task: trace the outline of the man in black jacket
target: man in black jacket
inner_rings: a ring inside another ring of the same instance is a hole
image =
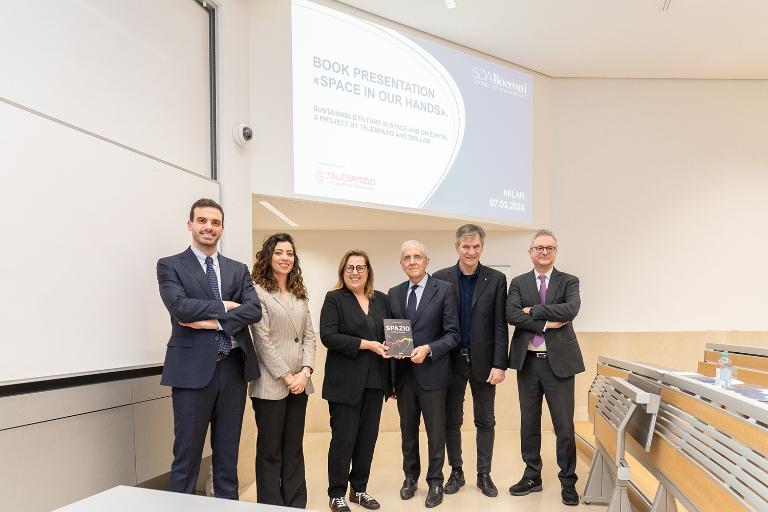
[[[540,454],[542,400],[546,397],[556,436],[556,451],[563,504],[577,506],[580,499],[575,489],[576,475],[576,453],[573,417],[574,413],[574,375],[585,370],[584,364],[572,323],[580,308],[579,281],[577,277],[561,272],[554,268],[558,241],[550,230],[539,230],[533,238],[529,250],[529,255],[534,265],[534,270],[516,277],[510,283],[506,309],[507,321],[515,326],[509,358],[509,367],[518,370],[518,387],[521,417],[521,453],[526,466],[522,479],[509,489],[511,495],[519,496],[542,490],[541,479],[542,460]]]
[[[460,343],[451,353],[452,373],[446,396],[446,445],[449,464],[453,468],[443,490],[447,494],[456,493],[465,482],[462,466],[461,433],[466,386],[469,381],[473,399],[473,415],[476,429],[477,461],[477,485],[485,496],[494,497],[499,493],[490,476],[495,430],[494,404],[496,385],[504,380],[508,354],[508,329],[505,317],[505,306],[507,294],[507,283],[504,274],[481,264],[480,259],[484,245],[485,233],[482,227],[472,224],[468,224],[457,228],[455,247],[460,259],[457,264],[434,272],[434,278],[452,283],[459,307]]]
[[[429,261],[425,246],[412,239],[401,246],[401,266],[409,279],[397,286],[390,289],[388,293],[392,318],[410,319],[414,346],[410,359],[396,361],[395,386],[402,438],[403,466],[405,479],[399,495],[405,500],[414,497],[420,472],[419,445],[419,422],[423,414],[428,443],[429,459],[427,478],[429,488],[425,504],[429,508],[439,505],[443,498],[443,467],[445,455],[445,402],[446,390],[450,377],[449,353],[457,345],[459,337],[455,294],[450,284],[427,275],[426,270]]]

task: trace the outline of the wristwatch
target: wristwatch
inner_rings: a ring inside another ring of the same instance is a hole
[[[308,380],[310,378],[312,373],[310,369],[306,367],[302,369],[302,373],[307,377]]]

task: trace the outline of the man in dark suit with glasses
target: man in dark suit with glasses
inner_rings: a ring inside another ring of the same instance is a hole
[[[521,417],[521,453],[526,466],[521,480],[509,489],[511,495],[520,496],[542,490],[541,430],[542,401],[546,398],[556,436],[556,452],[563,504],[577,506],[580,499],[574,485],[577,480],[574,422],[574,375],[585,370],[583,360],[572,323],[580,308],[579,280],[575,276],[561,272],[554,267],[557,250],[557,240],[550,230],[539,230],[534,236],[528,252],[534,266],[533,270],[512,279],[507,297],[506,312],[507,321],[515,327],[509,357],[509,367],[516,369]]]

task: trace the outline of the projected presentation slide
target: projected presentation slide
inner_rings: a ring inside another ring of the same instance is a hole
[[[292,0],[292,20],[294,161],[294,194],[339,199],[511,222],[530,223],[532,203],[532,106],[533,82],[530,76],[454,50],[303,0]]]

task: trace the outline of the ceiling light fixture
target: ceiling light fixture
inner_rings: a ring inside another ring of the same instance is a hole
[[[267,201],[259,201],[259,203],[278,217],[289,225],[293,227],[298,227],[299,225],[278,209],[273,205]]]
[[[444,0],[445,7],[449,9],[452,9],[457,7],[456,0]]]

